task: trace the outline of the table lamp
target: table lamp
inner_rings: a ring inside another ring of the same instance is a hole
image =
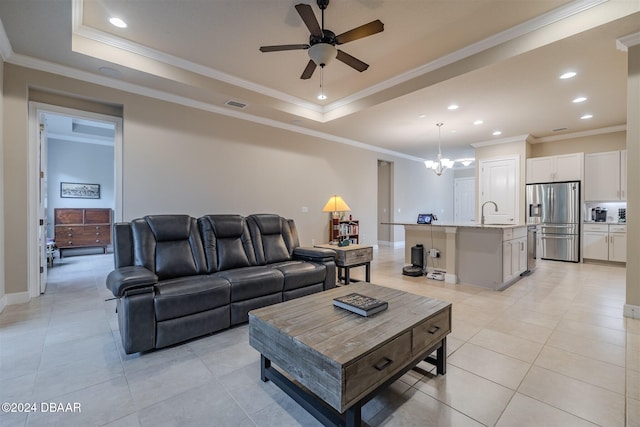
[[[332,212],[333,214],[332,219],[339,219],[340,215],[340,212],[351,211],[350,207],[346,203],[342,198],[343,197],[336,195],[332,195],[329,200],[324,207],[322,211],[325,212]]]
[[[325,212],[332,212],[332,230],[331,237],[332,235],[331,243],[335,244],[339,240],[340,232],[339,225],[340,217],[340,212],[351,211],[350,207],[346,203],[341,197],[337,195],[333,195],[329,200],[324,207],[322,211]]]

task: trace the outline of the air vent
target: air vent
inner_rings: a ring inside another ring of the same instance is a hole
[[[110,123],[104,123],[91,121],[80,119],[74,119],[72,122],[72,132],[77,133],[102,137],[113,138],[115,134],[114,124]]]
[[[244,109],[247,105],[247,104],[237,101],[229,100],[225,102],[225,105],[232,106],[232,107]]]
[[[553,132],[557,132],[566,130],[569,128],[565,127],[560,128],[552,129]]]

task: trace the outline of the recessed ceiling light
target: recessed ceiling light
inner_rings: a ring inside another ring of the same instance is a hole
[[[561,75],[560,78],[561,79],[568,79],[576,76],[576,72],[574,72],[570,71],[572,72],[567,72]]]
[[[477,120],[472,123],[475,125],[479,125],[484,123],[483,120]]]
[[[571,102],[576,103],[580,103],[585,101],[588,99],[585,97],[578,97],[576,98]]]
[[[126,28],[127,26],[127,25],[122,19],[115,17],[113,17],[109,19],[109,22],[113,25],[119,28]]]
[[[421,114],[417,116],[421,119],[426,118],[426,114]]]
[[[455,110],[459,108],[459,106],[455,104],[452,104],[447,107],[450,110]]]
[[[492,134],[492,135],[497,136],[502,134],[502,132],[500,131],[494,131]]]
[[[591,114],[586,114],[582,116],[579,118],[583,119],[583,120],[592,118],[594,116]]]

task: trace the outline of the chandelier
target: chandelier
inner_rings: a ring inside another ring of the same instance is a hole
[[[436,126],[438,126],[438,150],[437,161],[428,160],[424,162],[427,169],[432,169],[439,177],[447,169],[451,169],[456,161],[451,160],[447,158],[442,158],[441,149],[441,127],[444,123],[437,123]]]

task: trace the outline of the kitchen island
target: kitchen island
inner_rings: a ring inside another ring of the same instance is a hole
[[[445,282],[469,284],[495,290],[501,290],[511,285],[520,279],[520,274],[527,270],[527,225],[485,225],[470,223],[448,224],[383,223],[388,225],[403,226],[405,231],[405,260],[410,264],[411,256],[411,247],[421,243],[424,247],[428,271],[443,271]],[[437,249],[439,256],[435,258],[428,256],[429,249]]]

